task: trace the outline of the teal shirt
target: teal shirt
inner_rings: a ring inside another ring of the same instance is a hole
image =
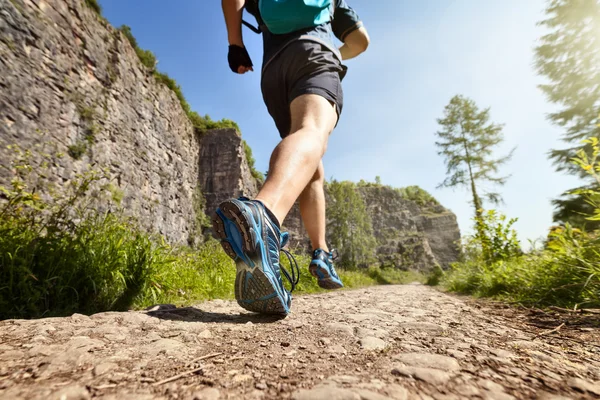
[[[335,6],[333,20],[329,22],[315,27],[280,35],[269,32],[263,24],[258,13],[257,0],[246,0],[246,10],[255,17],[262,31],[263,39],[263,71],[270,61],[275,57],[289,44],[297,40],[309,40],[319,42],[328,48],[341,60],[341,56],[333,38],[336,38],[343,42],[347,35],[363,25],[356,12],[347,4],[345,0],[333,0]]]

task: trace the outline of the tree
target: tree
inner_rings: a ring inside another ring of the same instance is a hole
[[[493,149],[503,141],[502,125],[489,122],[489,109],[479,110],[474,101],[460,95],[455,95],[444,109],[444,117],[436,120],[442,129],[436,133],[440,140],[435,142],[441,151],[437,153],[445,158],[447,170],[447,178],[437,187],[454,187],[461,186],[470,188],[475,212],[475,216],[478,221],[482,216],[482,194],[491,202],[496,204],[501,202],[501,195],[496,192],[484,191],[481,186],[485,182],[497,185],[503,185],[508,177],[497,176],[499,166],[508,161],[512,155],[512,151],[506,156],[499,158],[492,158]]]
[[[540,44],[535,51],[537,71],[549,81],[539,86],[551,102],[562,107],[556,112],[549,114],[550,121],[566,130],[561,139],[568,145],[564,148],[551,150],[549,156],[557,170],[581,176],[585,181],[583,189],[593,189],[598,187],[593,179],[572,162],[579,150],[583,150],[589,155],[592,151],[589,144],[581,144],[582,140],[591,137],[600,137],[600,129],[598,125],[600,110],[600,2],[596,0],[550,0],[546,12],[546,19],[538,23],[550,31],[540,38]],[[585,220],[582,216],[590,211],[583,195],[572,195],[573,190],[568,190],[558,199],[553,201],[555,208],[554,220],[558,222],[569,222],[580,227]]]
[[[346,267],[355,267],[366,266],[374,260],[376,245],[376,240],[373,234],[372,223],[364,200],[358,192],[354,183],[346,181],[340,182],[333,180],[326,185],[326,190],[330,197],[327,209],[329,219],[328,230],[332,245],[338,250],[340,257],[339,265]]]

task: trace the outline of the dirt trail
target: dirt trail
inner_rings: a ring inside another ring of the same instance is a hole
[[[577,326],[578,339],[560,339],[563,330],[551,333],[527,324],[527,316],[503,311],[444,294],[423,285],[387,286],[298,297],[294,299],[292,314],[281,321],[246,313],[231,301],[213,301],[186,308],[160,307],[158,311],[113,313],[35,320],[12,320],[0,322],[0,399],[269,399],[282,398],[326,400],[346,399],[367,400],[400,399],[503,399],[522,398],[559,399],[600,398],[600,330],[597,320]],[[183,373],[188,373],[172,382],[160,382]]]

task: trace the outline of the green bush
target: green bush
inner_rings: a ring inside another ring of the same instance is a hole
[[[495,212],[489,212],[477,220],[482,228],[482,233],[467,241],[461,261],[452,265],[450,270],[443,278],[443,283],[452,291],[483,296],[496,296],[529,304],[595,307],[600,305],[600,231],[589,233],[573,228],[568,224],[562,227],[556,227],[551,230],[544,249],[522,254],[519,248],[516,233],[511,229],[514,219],[505,224],[505,218],[499,218]],[[592,149],[591,156],[580,150],[573,162],[594,177],[600,185],[600,166],[598,162],[600,147],[597,139],[593,138],[583,142],[590,144]],[[600,219],[600,190],[587,189],[578,193],[585,196],[595,211],[586,217],[591,221]]]
[[[98,4],[97,0],[85,0],[85,4],[90,8],[93,10],[100,16],[102,15],[102,9],[100,5]]]
[[[256,179],[257,179],[260,184],[264,183],[265,179],[265,176],[255,168],[255,160],[253,156],[252,151],[250,147],[245,140],[242,140],[242,145],[243,143],[244,150],[249,166],[252,176]]]
[[[570,307],[577,305],[592,307],[600,305],[600,244],[600,238],[591,236],[578,234],[568,226],[563,231],[555,232],[552,239],[552,247],[544,250],[521,256],[495,262],[488,265],[481,259],[473,258],[454,264],[446,275],[443,282],[448,289],[453,291],[480,296],[495,296],[527,304],[544,305],[556,305]]]
[[[126,217],[113,201],[119,202],[125,194],[108,177],[105,171],[92,170],[73,179],[70,185],[62,191],[54,187],[47,171],[63,155],[38,152],[45,161],[38,167],[31,166],[32,152],[12,146],[11,169],[13,176],[10,187],[0,187],[0,287],[0,319],[66,315],[76,312],[85,313],[146,307],[158,303],[188,304],[195,301],[217,298],[232,298],[236,271],[234,262],[223,252],[217,240],[210,239],[194,250],[188,247],[168,245],[161,236],[149,234],[139,228],[136,220]],[[378,284],[400,283],[417,280],[413,275],[401,271],[372,268],[359,271],[338,270],[339,274],[347,288]],[[307,255],[295,255],[302,271],[296,294],[322,291],[307,270],[310,260]],[[98,204],[90,205],[90,197],[105,203],[103,207],[107,211],[99,211]],[[287,259],[282,255],[282,265],[287,268]]]
[[[150,51],[137,48],[136,53],[138,57],[142,64],[151,70],[154,70],[156,66],[157,61],[155,55]]]

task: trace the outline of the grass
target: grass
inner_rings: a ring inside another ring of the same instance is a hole
[[[92,170],[75,178],[61,193],[55,189],[46,170],[57,162],[55,155],[39,151],[44,160],[40,167],[33,168],[30,162],[33,152],[21,150],[18,146],[10,146],[13,151],[10,169],[13,175],[10,187],[0,187],[0,195],[4,199],[0,204],[0,319],[68,315],[76,312],[87,314],[109,310],[113,311],[142,308],[159,303],[187,304],[214,298],[232,299],[236,271],[234,263],[225,253],[218,242],[212,238],[194,248],[168,245],[162,236],[150,234],[140,229],[136,220],[125,216],[118,206],[123,195],[120,189],[109,179],[106,171]],[[338,270],[347,289],[378,284],[404,283],[423,279],[411,273],[386,269],[371,268],[354,271]],[[295,255],[302,271],[296,293],[313,293],[322,291],[308,271],[309,257],[305,255]],[[108,211],[99,212],[97,206],[89,203],[89,193],[105,193]]]
[[[491,297],[524,304],[539,306],[555,305],[569,308],[600,307],[600,237],[577,232],[569,228],[555,234],[546,249],[488,264],[481,258],[474,256],[453,265],[442,279],[443,286],[452,291],[483,297]]]

